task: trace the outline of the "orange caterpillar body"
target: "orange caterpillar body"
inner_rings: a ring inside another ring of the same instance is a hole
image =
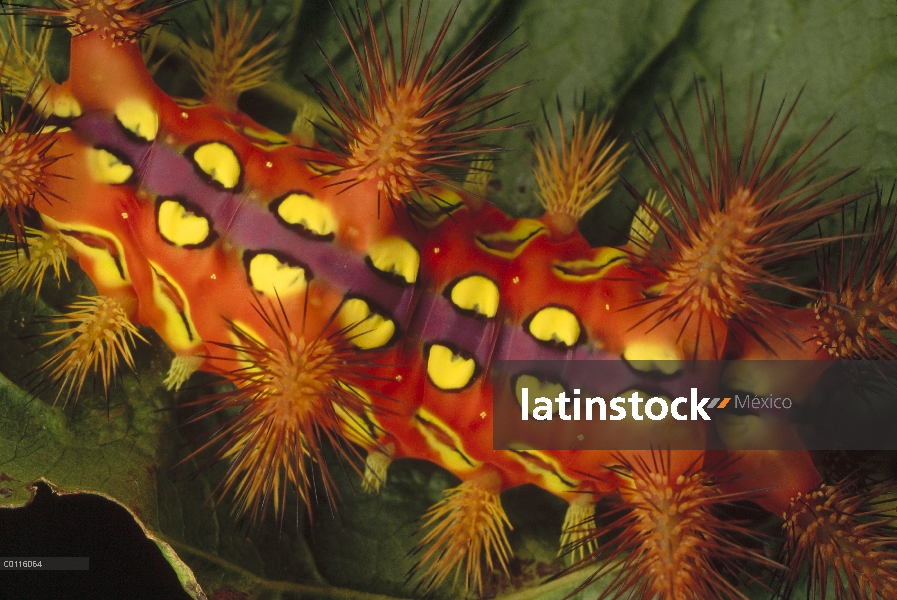
[[[329,441],[353,467],[366,451],[365,488],[381,487],[390,460],[407,456],[436,462],[463,480],[427,515],[418,575],[428,587],[460,573],[467,587],[482,588],[481,564],[505,570],[511,553],[499,492],[530,482],[571,502],[563,543],[583,564],[601,559],[602,571],[621,567],[594,548],[608,531],[594,524],[594,504],[602,497],[615,498],[636,517],[615,523],[626,532],[610,553],[636,574],[617,577],[609,592],[648,598],[739,597],[736,569],[720,575],[708,555],[769,566],[773,561],[731,541],[737,531],[710,508],[748,497],[786,519],[792,528],[790,566],[827,540],[807,541],[813,495],[828,492],[806,451],[706,451],[494,450],[492,362],[507,359],[593,360],[622,357],[631,364],[636,385],[643,371],[696,359],[796,358],[824,363],[836,357],[824,300],[809,309],[783,308],[762,299],[756,284],[796,287],[775,271],[776,264],[819,247],[802,232],[856,198],[816,201],[840,176],[809,183],[819,158],[803,159],[810,143],[781,165],[770,162],[780,128],[764,141],[754,162],[733,158],[724,121],[706,105],[714,174],[702,177],[687,138],[666,127],[678,146],[679,176],[650,148],[643,151],[673,214],[642,197],[631,240],[624,248],[591,248],[573,226],[578,215],[562,202],[539,219],[513,219],[481,200],[474,166],[467,184],[457,183],[458,157],[474,158],[479,131],[464,124],[501,94],[478,104],[466,96],[503,58],[490,63],[468,46],[443,67],[418,47],[419,26],[405,23],[401,50],[373,37],[349,40],[359,60],[367,97],[353,100],[342,80],[321,94],[335,115],[336,151],[267,130],[236,110],[226,94],[205,105],[170,98],[154,84],[134,39],[158,15],[135,2],[65,3],[54,9],[16,9],[21,13],[66,19],[73,32],[69,79],[30,99],[58,126],[37,134],[54,140],[40,190],[25,206],[39,213],[44,234],[60,239],[92,280],[112,317],[91,317],[115,337],[125,321],[153,328],[175,353],[167,384],[178,389],[197,368],[226,375],[235,390],[197,401],[201,417],[235,407],[241,410],[201,449],[233,464],[217,493],[236,497],[237,511],[260,519],[270,507],[281,514],[290,487],[308,501],[312,467],[321,468],[328,492],[334,491],[320,447]],[[543,150],[542,178],[563,188],[566,164],[554,145]],[[863,584],[884,595],[897,582],[892,564]],[[364,8],[354,17],[359,30],[375,28],[376,20]],[[645,539],[669,529],[669,552]],[[593,142],[580,120],[572,148]],[[696,425],[679,433],[700,441],[708,432]],[[591,176],[609,184],[616,168]],[[779,425],[778,436],[797,436],[789,425]],[[21,212],[9,212],[21,234]],[[862,565],[855,577],[867,576],[874,567]],[[81,384],[59,375],[73,389]]]

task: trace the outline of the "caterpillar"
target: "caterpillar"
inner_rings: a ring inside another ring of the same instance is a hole
[[[291,500],[312,509],[318,494],[339,508],[338,465],[374,494],[389,483],[389,464],[405,457],[433,462],[461,480],[422,516],[409,592],[484,595],[490,572],[508,573],[513,558],[501,493],[530,483],[569,503],[558,546],[575,568],[590,570],[581,590],[596,579],[605,598],[745,598],[744,585],[760,579],[786,597],[806,570],[812,597],[891,598],[897,586],[889,513],[874,508],[894,492],[889,481],[826,480],[807,450],[583,450],[495,449],[492,364],[501,360],[624,360],[632,371],[614,393],[655,384],[650,372],[697,360],[789,358],[818,361],[820,370],[836,359],[893,358],[893,216],[880,203],[870,210],[868,240],[813,235],[822,222],[855,209],[865,192],[837,192],[850,173],[825,170],[827,124],[788,153],[778,144],[797,104],[784,102],[767,130],[759,125],[768,103],[758,83],[742,123],[728,110],[723,85],[694,84],[701,130],[687,132],[676,109],[658,114],[671,150],[644,136],[634,144],[657,188],[654,194],[627,185],[637,204],[627,240],[615,246],[592,247],[576,228],[583,214],[609,194],[629,148],[611,137],[609,123],[578,113],[535,137],[535,178],[544,216],[513,219],[489,203],[489,176],[500,149],[482,141],[516,128],[509,120],[485,117],[520,86],[484,93],[479,89],[521,50],[495,48],[485,28],[449,53],[445,47],[458,6],[431,30],[430,4],[403,3],[398,25],[385,22],[381,5],[346,6],[339,27],[356,67],[347,75],[323,52],[331,83],[311,78],[325,116],[301,120],[290,134],[273,132],[238,110],[240,94],[269,80],[280,57],[273,33],[251,41],[258,13],[234,4],[210,7],[209,36],[186,43],[204,101],[171,98],[154,82],[138,42],[182,4],[154,5],[138,0],[87,2],[64,0],[52,7],[9,6],[3,91],[22,100],[2,130],[4,207],[12,234],[2,267],[3,286],[39,289],[48,271],[60,278],[74,258],[97,289],[54,318],[44,347],[60,347],[38,367],[37,395],[51,401],[77,399],[91,373],[108,394],[120,365],[136,368],[132,347],[157,335],[174,354],[164,383],[179,391],[198,370],[222,375],[231,387],[184,402],[187,429],[215,423],[184,460],[227,464],[212,497],[252,524],[283,520]],[[748,499],[782,519],[781,557],[770,557],[737,519],[721,514]],[[39,53],[48,47],[46,28],[29,40],[22,18],[70,30],[69,77],[56,83]],[[810,258],[833,241],[840,250],[814,288],[787,273],[791,261]],[[776,436],[796,437],[791,425],[777,425]],[[774,298],[782,292],[802,299],[790,304]]]

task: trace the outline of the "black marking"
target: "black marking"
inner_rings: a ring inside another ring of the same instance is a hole
[[[372,272],[379,277],[391,284],[404,288],[410,287],[415,284],[409,282],[400,274],[393,272],[387,272],[379,269],[374,265],[370,256],[365,256],[364,261],[365,263]]]

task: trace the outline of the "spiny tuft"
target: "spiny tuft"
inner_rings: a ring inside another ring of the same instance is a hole
[[[790,568],[791,577],[785,578],[780,590],[784,598],[790,596],[802,567],[809,563],[808,596],[815,598],[834,598],[838,600],[883,600],[897,597],[897,534],[895,510],[897,487],[892,481],[868,485],[849,477],[833,485],[822,484],[816,489],[794,499],[784,515],[785,544],[782,551],[784,563]]]
[[[34,18],[33,24],[48,27],[66,27],[74,37],[100,30],[102,39],[110,39],[113,47],[129,43],[134,43],[150,28],[163,23],[163,16],[169,11],[192,0],[177,0],[152,7],[152,0],[56,0],[56,7],[51,7],[14,5],[4,10],[5,14]]]
[[[658,223],[659,236],[645,253],[646,263],[655,265],[659,271],[658,294],[644,300],[655,306],[659,322],[684,315],[685,320],[712,315],[738,325],[757,337],[762,329],[784,334],[789,327],[773,309],[775,303],[760,292],[777,289],[812,297],[815,291],[796,284],[782,269],[794,260],[807,255],[833,240],[811,236],[812,226],[865,194],[859,193],[820,203],[819,197],[854,171],[845,171],[817,178],[824,156],[834,143],[808,159],[803,160],[828,127],[828,122],[787,158],[775,161],[774,153],[797,102],[786,109],[783,101],[767,134],[757,134],[763,95],[762,85],[756,107],[748,111],[742,149],[733,153],[727,118],[725,96],[721,96],[719,106],[710,98],[705,85],[694,83],[703,125],[701,136],[707,156],[708,176],[702,174],[699,159],[674,107],[672,124],[658,108],[664,130],[674,150],[675,162],[668,162],[650,136],[637,144],[643,158],[669,202],[671,215],[651,206],[636,190],[629,188],[646,212]]]
[[[869,230],[868,239],[844,235],[837,254],[827,251],[822,254],[822,285],[823,293],[813,306],[816,316],[816,324],[813,328],[815,342],[833,357],[872,360],[897,360],[897,344],[892,337],[897,331],[897,263],[894,259],[895,241],[897,237],[897,211],[888,207],[893,196],[893,188],[888,202],[883,202],[882,191],[878,190],[878,199],[861,219],[855,210],[851,221],[858,230]],[[851,222],[845,214],[842,227]]]
[[[103,296],[90,297],[78,296],[82,299],[69,306],[70,312],[51,317],[49,323],[65,325],[64,329],[46,332],[52,339],[41,347],[49,347],[68,342],[57,353],[38,367],[38,373],[49,371],[48,380],[50,386],[59,385],[56,401],[63,397],[64,405],[73,396],[77,401],[89,372],[100,376],[106,397],[122,360],[131,370],[135,371],[132,347],[137,339],[147,342],[129,318],[124,304],[119,299]]]
[[[196,75],[198,83],[208,101],[229,110],[237,110],[237,98],[244,92],[265,85],[274,77],[283,48],[277,46],[278,31],[272,29],[252,43],[253,32],[262,13],[251,1],[244,4],[230,1],[221,6],[218,2],[206,5],[209,16],[209,28],[203,35],[202,44],[191,38],[187,40],[186,56]]]
[[[446,491],[443,498],[425,513],[422,531],[427,531],[415,548],[415,553],[423,553],[410,575],[416,575],[420,585],[429,591],[441,585],[453,573],[452,588],[456,588],[458,581],[462,578],[466,592],[474,589],[483,594],[483,565],[492,573],[499,567],[507,575],[509,561],[512,553],[506,530],[512,528],[502,506],[499,495],[498,476],[492,472],[487,472]]]
[[[51,152],[56,140],[55,129],[42,129],[40,121],[28,115],[27,102],[32,98],[26,94],[26,102],[14,113],[10,113],[6,104],[0,105],[0,109],[5,113],[0,121],[0,204],[10,220],[12,231],[19,244],[25,247],[24,216],[33,207],[36,198],[41,198],[49,202],[54,199],[61,200],[49,187],[50,180],[61,175],[51,171],[52,166],[63,157]]]
[[[0,291],[5,292],[16,288],[23,294],[30,288],[34,287],[35,299],[39,296],[45,273],[51,268],[55,279],[59,284],[63,273],[69,278],[67,259],[68,255],[68,245],[58,232],[47,233],[38,229],[28,227],[24,230],[27,248],[21,246],[15,236],[7,235],[2,240],[3,248],[0,252]]]
[[[343,329],[309,338],[295,333],[282,307],[266,307],[257,302],[254,307],[275,337],[274,343],[266,343],[239,325],[230,322],[230,330],[237,343],[215,343],[234,354],[232,358],[211,357],[238,363],[234,369],[225,373],[236,389],[205,397],[185,405],[203,407],[202,411],[188,421],[193,423],[234,409],[238,412],[217,429],[214,436],[187,458],[192,458],[211,448],[217,448],[205,465],[224,460],[230,463],[226,476],[212,494],[220,499],[232,492],[235,499],[232,512],[257,524],[272,505],[276,518],[283,518],[288,490],[292,486],[311,511],[313,491],[313,465],[317,465],[323,477],[323,491],[329,501],[338,494],[324,458],[324,446],[329,444],[350,467],[359,471],[360,452],[346,440],[345,419],[362,420],[371,403],[363,391],[364,368],[368,360],[359,358]]]
[[[486,134],[511,128],[496,121],[477,123],[477,117],[507,96],[514,88],[477,97],[472,96],[491,74],[518,52],[518,47],[491,60],[487,58],[495,46],[484,47],[484,30],[477,33],[455,55],[442,59],[440,53],[458,6],[450,11],[428,49],[423,46],[429,5],[422,1],[416,14],[412,17],[411,1],[407,0],[403,5],[400,35],[396,38],[384,23],[385,34],[381,37],[376,33],[379,22],[368,3],[352,12],[350,18],[341,20],[341,26],[357,63],[361,80],[359,91],[340,75],[331,61],[325,56],[337,86],[330,87],[311,81],[331,114],[331,124],[337,133],[328,135],[337,149],[333,164],[343,175],[333,185],[348,188],[373,179],[377,184],[379,201],[386,200],[391,207],[404,206],[413,215],[428,214],[427,206],[415,198],[434,194],[434,188],[462,189],[470,164],[483,154],[498,152],[497,148],[484,145],[480,139]]]
[[[739,494],[723,494],[718,487],[720,483],[709,471],[690,468],[680,475],[671,474],[667,455],[652,453],[651,459],[617,457],[620,464],[613,469],[622,481],[618,496],[611,499],[614,506],[604,514],[605,522],[597,526],[590,540],[584,539],[581,544],[598,544],[599,548],[589,553],[580,565],[601,564],[598,570],[581,586],[580,590],[597,581],[606,582],[606,588],[599,596],[600,600],[616,598],[663,600],[718,598],[748,600],[741,590],[746,579],[754,579],[748,568],[779,568],[778,564],[764,557],[759,551],[743,545],[741,541],[755,535],[750,529],[721,515],[719,509],[747,496]]]
[[[534,174],[539,190],[537,198],[553,221],[561,225],[562,232],[570,234],[586,212],[609,194],[620,170],[625,161],[623,154],[628,144],[617,145],[617,139],[607,139],[611,119],[599,120],[596,114],[586,126],[584,109],[574,117],[568,140],[562,111],[559,105],[557,121],[561,139],[556,141],[547,113],[545,117],[548,134],[534,138],[534,148],[537,164]]]

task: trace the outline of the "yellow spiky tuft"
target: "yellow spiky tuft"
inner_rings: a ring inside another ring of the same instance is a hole
[[[897,535],[895,509],[897,486],[892,482],[864,485],[860,481],[845,479],[833,485],[822,484],[817,489],[793,499],[784,516],[785,543],[782,550],[784,562],[790,569],[790,577],[783,578],[782,597],[790,597],[798,575],[809,562],[808,597],[842,600],[883,600],[897,597],[897,551],[894,546]]]
[[[392,456],[386,452],[382,452],[378,450],[370,450],[365,461],[365,471],[362,480],[362,487],[363,491],[373,494],[378,494],[382,486],[385,485],[388,467],[392,462]]]
[[[669,216],[671,210],[664,196],[660,196],[654,189],[647,194],[643,203],[639,205],[631,223],[629,237],[630,252],[635,255],[643,257],[649,248],[654,242],[660,224],[653,215],[658,214],[665,218]]]
[[[575,563],[598,550],[598,542],[595,536],[596,525],[595,520],[595,510],[596,502],[594,497],[590,494],[580,494],[571,500],[563,522],[558,556],[566,556],[569,563]]]
[[[512,527],[502,506],[499,495],[499,476],[490,469],[446,491],[444,498],[425,513],[422,530],[427,532],[415,548],[415,553],[423,553],[409,576],[417,576],[420,586],[429,591],[441,585],[454,572],[452,587],[456,588],[459,578],[463,578],[465,590],[476,589],[481,595],[483,590],[483,565],[491,572],[499,568],[506,574],[512,553],[506,531]]]
[[[11,15],[7,15],[5,26],[0,27],[0,44],[7,50],[0,79],[8,93],[18,97],[29,97],[37,100],[41,99],[49,88],[55,84],[46,59],[51,33],[49,28],[40,28],[36,36],[31,34],[32,30],[24,20],[18,21]]]
[[[39,295],[46,272],[51,269],[57,283],[61,282],[62,273],[69,279],[67,259],[68,255],[68,246],[62,236],[56,232],[48,233],[28,227],[24,229],[27,248],[20,245],[14,236],[8,235],[2,239],[3,248],[0,252],[0,290],[4,293],[16,288],[23,294],[30,288],[34,288],[36,300]]]
[[[283,48],[276,46],[278,31],[271,30],[255,42],[251,41],[253,31],[256,27],[261,13],[252,3],[225,2],[223,9],[217,1],[207,5],[210,23],[201,43],[191,39],[187,40],[186,56],[194,71],[198,82],[208,101],[229,110],[237,110],[237,98],[241,93],[265,85],[274,77]]]
[[[562,110],[558,107],[558,125],[560,132],[560,140],[556,141],[547,114],[545,119],[549,135],[535,138],[534,147],[537,163],[534,174],[539,190],[537,197],[544,208],[561,233],[570,234],[585,213],[609,194],[620,169],[625,162],[624,152],[628,145],[623,144],[615,148],[617,139],[608,139],[610,119],[601,121],[595,115],[586,127],[584,111],[580,111],[573,120],[572,129],[568,140]]]
[[[477,158],[471,162],[467,175],[462,188],[479,199],[485,199],[488,194],[488,190],[489,182],[495,170],[494,160],[486,154]]]
[[[49,347],[68,342],[57,353],[38,367],[38,373],[48,372],[47,386],[60,385],[55,402],[62,398],[65,405],[71,397],[79,398],[88,373],[99,374],[107,398],[112,381],[118,371],[121,360],[134,372],[135,370],[132,347],[137,339],[147,342],[130,320],[123,301],[105,296],[88,297],[79,295],[80,300],[69,306],[70,312],[49,318],[50,323],[65,325],[64,329],[46,332],[52,339],[41,347]]]
[[[264,306],[256,301],[255,308],[277,340],[272,343],[263,342],[253,333],[234,323],[229,324],[236,344],[215,344],[235,356],[215,359],[237,361],[238,366],[224,375],[236,385],[236,389],[202,398],[186,405],[204,408],[190,422],[199,422],[223,411],[236,410],[237,414],[216,429],[215,435],[198,448],[188,459],[216,447],[208,464],[223,460],[231,463],[226,476],[212,493],[219,499],[231,493],[235,498],[233,512],[257,524],[272,506],[277,519],[283,518],[289,487],[295,489],[299,500],[304,501],[311,515],[313,488],[313,468],[318,467],[322,477],[324,494],[331,500],[339,494],[324,459],[324,446],[328,445],[336,450],[341,461],[360,473],[361,459],[357,448],[346,440],[343,418],[363,419],[370,406],[364,391],[364,372],[368,357],[361,359],[342,329],[310,338],[297,336],[282,307]],[[374,447],[374,441],[367,438],[365,446]]]
[[[191,0],[177,0],[154,7],[142,8],[148,4],[147,0],[57,0],[55,7],[13,5],[3,12],[13,16],[21,16],[38,19],[40,24],[47,27],[66,27],[74,37],[100,30],[102,39],[110,39],[113,47],[128,43],[134,43],[150,28],[162,23],[162,18],[166,12],[186,3]]]
[[[184,356],[178,355],[173,358],[167,375],[163,382],[167,390],[172,391],[177,391],[186,383],[190,376],[198,370],[204,361],[203,357],[195,356]]]

